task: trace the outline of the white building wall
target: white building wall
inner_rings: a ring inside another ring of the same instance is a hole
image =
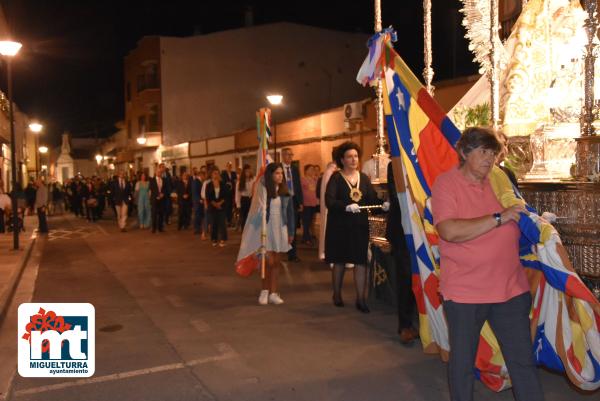
[[[256,109],[266,106],[266,94],[279,93],[284,96],[283,104],[274,110],[275,121],[285,121],[373,95],[371,90],[360,86],[355,79],[357,71],[367,53],[366,43],[368,35],[341,32],[288,23],[278,23],[184,38],[161,37],[161,74],[163,138],[163,145],[168,145],[225,135],[256,126]]]

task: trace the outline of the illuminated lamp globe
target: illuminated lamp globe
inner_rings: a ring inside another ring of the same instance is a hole
[[[37,123],[31,123],[30,125],[29,123],[29,128],[32,132],[37,133],[41,132],[43,128],[43,127],[41,124]]]
[[[0,55],[4,56],[8,56],[10,57],[14,56],[18,53],[22,46],[22,44],[18,42],[10,41],[0,41]]]
[[[269,95],[266,97],[270,104],[274,106],[279,105],[282,103],[283,96],[281,95],[277,95]]]

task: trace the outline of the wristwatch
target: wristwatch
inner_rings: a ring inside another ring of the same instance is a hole
[[[500,213],[494,213],[493,216],[496,221],[496,227],[497,227],[501,226],[502,222],[501,215]]]

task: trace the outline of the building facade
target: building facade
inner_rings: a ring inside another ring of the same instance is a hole
[[[112,168],[128,171],[144,171],[153,176],[155,164],[165,162],[175,174],[201,165],[212,164],[224,168],[227,162],[232,162],[238,167],[248,162],[252,165],[256,149],[256,109],[267,106],[266,95],[275,93],[283,95],[282,105],[272,107],[277,133],[277,147],[291,146],[297,158],[306,163],[324,165],[330,160],[332,148],[343,141],[350,139],[358,141],[364,148],[363,159],[367,159],[375,152],[375,120],[372,101],[373,90],[361,87],[356,81],[356,73],[366,54],[367,35],[340,32],[289,23],[276,23],[184,38],[150,36],[142,38],[125,59],[124,76],[125,118],[120,130],[108,143],[105,151],[114,161]],[[436,98],[446,110],[450,109],[475,81],[472,77],[445,83],[437,83]],[[349,120],[344,114],[347,103],[361,112]]]

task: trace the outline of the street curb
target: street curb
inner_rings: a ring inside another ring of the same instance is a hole
[[[24,256],[21,260],[20,264],[12,273],[8,283],[7,287],[4,291],[0,296],[0,328],[3,323],[7,313],[8,307],[13,297],[25,267],[29,260],[35,243],[37,239],[37,236],[34,236],[28,245],[24,252]]]

